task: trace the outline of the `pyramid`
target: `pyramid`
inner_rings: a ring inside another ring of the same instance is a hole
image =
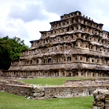
[[[30,49],[25,50],[21,52],[21,55],[19,59],[16,59],[12,60],[11,65],[8,71],[3,71],[4,76],[7,77],[18,77],[22,78],[41,77],[48,77],[77,76],[94,77],[109,76],[109,46],[108,44],[109,40],[108,38],[109,32],[102,30],[103,26],[103,24],[94,22],[91,18],[86,16],[82,16],[81,12],[80,11],[76,11],[71,13],[62,15],[59,21],[56,21],[50,22],[51,28],[49,31],[40,31],[41,35],[41,39],[37,40],[30,41],[31,45]]]

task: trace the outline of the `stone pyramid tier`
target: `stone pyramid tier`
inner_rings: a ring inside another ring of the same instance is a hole
[[[20,77],[24,78],[35,77],[40,77],[61,76],[97,76],[95,77],[102,76],[109,76],[109,32],[102,30],[103,26],[103,24],[99,24],[95,22],[89,17],[82,16],[81,12],[78,11],[67,14],[65,14],[61,16],[61,20],[52,22],[50,22],[51,28],[49,31],[40,31],[41,35],[41,39],[37,40],[30,41],[31,45],[30,49],[21,52],[21,58],[12,60],[11,65],[8,71],[4,71],[4,76],[9,77]]]

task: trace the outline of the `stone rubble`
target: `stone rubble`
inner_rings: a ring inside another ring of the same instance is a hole
[[[93,104],[93,105],[92,109],[109,109],[109,90],[103,89],[98,89],[94,91],[93,94],[94,99]]]

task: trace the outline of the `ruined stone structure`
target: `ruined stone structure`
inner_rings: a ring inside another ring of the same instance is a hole
[[[106,79],[90,79],[78,80],[66,81],[66,83],[61,85],[34,85],[25,83],[20,81],[11,80],[7,79],[9,80],[0,80],[0,91],[2,91],[18,95],[24,96],[28,98],[28,97],[34,99],[38,99],[53,98],[57,98],[74,97],[85,96],[89,96],[93,95],[93,92],[97,89],[109,90],[109,78],[104,78]],[[95,102],[93,106],[97,105],[96,104],[96,102]]]
[[[103,89],[98,89],[94,91],[93,94],[94,98],[93,105],[92,109],[109,109],[109,90]]]
[[[61,16],[61,20],[57,21],[51,22],[51,29],[48,31],[40,31],[42,37],[38,40],[31,41],[31,48],[21,52],[21,57],[17,60],[12,60],[11,66],[8,71],[2,71],[4,72],[4,76],[9,77],[25,77],[23,78],[32,77],[42,77],[57,76],[55,77],[62,76],[91,76],[89,77],[97,76],[95,77],[102,76],[109,76],[109,48],[108,44],[109,40],[108,35],[109,37],[109,32],[102,30],[103,24],[99,24],[95,22],[91,19],[86,16],[82,16],[81,12],[78,11],[67,14],[63,14],[65,15]]]

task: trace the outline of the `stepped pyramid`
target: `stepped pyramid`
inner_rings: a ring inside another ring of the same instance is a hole
[[[46,77],[77,76],[89,76],[91,77],[96,76],[94,77],[103,76],[109,76],[109,44],[108,46],[109,40],[109,32],[102,30],[103,24],[94,22],[91,18],[86,16],[82,16],[81,12],[78,11],[67,14],[65,14],[61,16],[61,20],[52,22],[50,23],[51,27],[52,28],[48,31],[40,31],[41,35],[41,39],[37,40],[30,41],[31,45],[30,49],[21,52],[21,57],[18,59],[12,60],[11,66],[10,67],[8,71],[3,71],[4,76],[9,77],[19,77],[23,78],[36,77]]]

